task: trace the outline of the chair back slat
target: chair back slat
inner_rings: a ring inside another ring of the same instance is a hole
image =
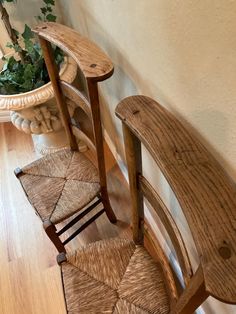
[[[193,273],[188,253],[184,242],[181,234],[170,212],[156,191],[147,180],[146,178],[140,175],[139,180],[140,188],[143,195],[148,201],[156,212],[167,232],[175,249],[183,276],[186,287],[193,274]]]
[[[200,266],[202,270],[204,281],[201,285],[205,290],[204,296],[209,295],[227,303],[236,303],[236,225],[236,185],[222,167],[193,134],[186,129],[178,119],[152,99],[144,96],[133,96],[125,99],[117,106],[116,113],[123,123],[126,153],[129,156],[135,153],[131,151],[134,141],[139,148],[141,142],[149,152],[169,184],[178,200],[190,228],[200,260]],[[135,165],[137,157],[133,157],[131,161],[128,156],[127,161],[129,172],[136,183],[130,186],[131,194],[142,194],[139,181],[141,173]],[[140,197],[132,202],[138,203],[142,198]],[[133,209],[134,211],[141,205],[135,204]],[[136,218],[140,223],[144,217]],[[139,216],[137,210],[135,215]],[[130,140],[131,144],[127,145]]]
[[[85,96],[76,88],[72,85],[64,81],[60,81],[62,91],[65,97],[71,100],[75,105],[76,106],[80,107],[86,114],[91,121],[92,121],[92,117],[91,110],[89,102]]]
[[[86,97],[76,88],[72,85],[64,81],[60,81],[61,88],[63,93],[66,100],[67,105],[73,107],[73,114],[77,109],[81,109],[78,113],[79,117],[77,119],[76,124],[74,119],[71,119],[70,123],[72,124],[72,131],[75,137],[79,140],[83,141],[92,151],[96,153],[96,149],[93,131],[93,119],[91,111],[91,107]],[[77,123],[79,123],[79,127],[77,127]],[[84,124],[86,127],[84,128]],[[83,117],[82,115],[83,112]],[[80,122],[81,119],[81,124]]]

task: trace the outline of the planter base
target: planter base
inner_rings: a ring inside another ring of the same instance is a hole
[[[51,132],[46,134],[42,134],[38,135],[32,134],[32,137],[36,153],[40,155],[43,155],[50,154],[62,149],[66,149],[69,147],[68,144],[64,130],[63,129],[56,132]],[[81,152],[83,152],[87,150],[87,146],[81,141],[78,142],[79,150]]]

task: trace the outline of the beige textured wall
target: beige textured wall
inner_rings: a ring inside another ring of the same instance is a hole
[[[105,128],[113,142],[118,152],[122,157],[122,135],[120,123],[114,116],[114,108],[120,100],[128,95],[139,94],[144,94],[154,98],[164,105],[188,125],[215,155],[236,181],[236,174],[236,66],[236,1],[232,0],[133,0],[60,0],[62,11],[66,23],[88,36],[100,45],[110,56],[113,60],[115,65],[115,75],[100,87],[103,100],[103,116]],[[160,174],[153,174],[152,167],[152,161],[145,153],[145,172],[151,177],[151,181],[163,186],[162,193],[177,220],[192,253],[191,258],[196,264],[196,256],[189,231],[172,192]],[[204,308],[206,313],[236,313],[236,307],[223,305],[216,301],[209,300]]]
[[[5,2],[4,5],[6,8],[10,17],[10,20],[14,28],[21,32],[24,30],[24,25],[27,24],[31,26],[35,25],[37,22],[35,16],[39,15],[40,13],[40,9],[44,4],[43,0],[20,0],[15,3],[9,3]],[[7,53],[10,51],[8,47],[7,49],[5,46],[9,39],[8,35],[6,31],[2,22],[1,20],[0,22],[0,48],[4,51],[2,52]],[[60,20],[60,12],[56,1],[55,11]]]

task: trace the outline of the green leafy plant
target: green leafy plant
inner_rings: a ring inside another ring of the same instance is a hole
[[[2,18],[12,42],[7,44],[7,46],[15,51],[15,55],[8,58],[3,57],[4,65],[0,74],[0,94],[7,95],[22,93],[35,89],[49,82],[49,78],[41,49],[31,29],[28,25],[25,25],[24,31],[21,35],[11,26],[8,13],[3,6],[3,2],[14,2],[14,0],[0,0],[0,13],[2,14]],[[53,7],[55,4],[55,0],[43,0],[44,5],[40,8],[41,14],[36,17],[38,21],[44,21],[55,22],[57,18],[53,13]],[[53,47],[55,61],[58,67],[62,63],[64,59],[62,51],[57,47]]]

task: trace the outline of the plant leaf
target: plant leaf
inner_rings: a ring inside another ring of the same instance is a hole
[[[43,15],[45,15],[47,12],[48,11],[46,7],[44,7],[40,8],[40,9]]]
[[[55,1],[53,0],[43,0],[45,4],[55,5]]]
[[[46,20],[50,22],[55,22],[56,20],[56,16],[52,14],[48,14],[46,17]]]
[[[25,28],[23,34],[22,32],[22,37],[26,40],[28,40],[35,37],[34,36],[34,35],[30,27],[26,24],[25,23]]]

